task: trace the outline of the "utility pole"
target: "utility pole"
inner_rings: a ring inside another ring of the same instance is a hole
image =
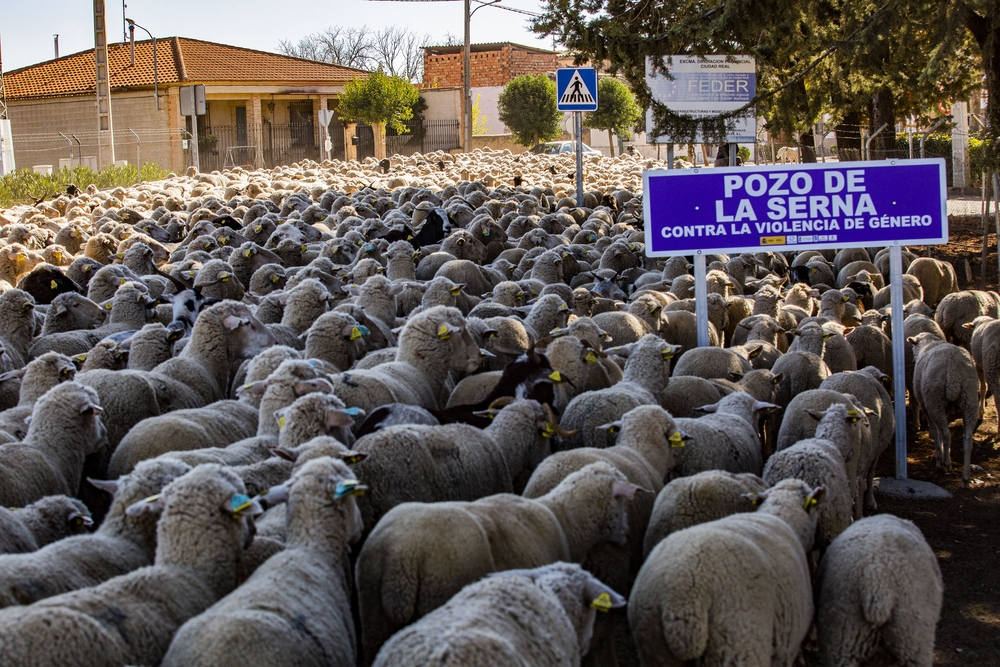
[[[95,47],[95,72],[98,128],[98,168],[108,165],[114,166],[115,160],[111,99],[110,88],[108,48],[106,27],[105,4],[104,0],[93,0]],[[103,153],[107,149],[107,156]],[[109,157],[105,162],[104,157]]]
[[[6,93],[3,76],[2,55],[2,47],[0,47],[0,120],[5,120],[8,118]]]

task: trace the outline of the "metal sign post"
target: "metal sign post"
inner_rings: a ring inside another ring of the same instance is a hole
[[[948,242],[946,168],[943,158],[860,163],[793,164],[737,168],[731,167],[646,171],[643,176],[645,235],[645,254],[650,257],[694,255],[699,345],[707,344],[707,298],[705,294],[705,254],[774,251],[793,251],[882,246],[890,246],[894,385],[895,394],[897,478],[906,478],[905,384],[901,245],[943,244]]]
[[[578,206],[582,206],[583,184],[582,147],[582,111],[596,111],[598,107],[598,98],[597,75],[595,68],[559,68],[557,72],[557,107],[559,111],[574,111],[574,127],[576,158],[576,200]]]

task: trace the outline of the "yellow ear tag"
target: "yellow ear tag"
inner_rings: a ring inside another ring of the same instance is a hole
[[[809,496],[804,503],[804,507],[805,511],[810,512],[818,503],[815,497]]]
[[[668,348],[662,351],[661,352],[661,356],[663,360],[669,360],[673,358],[674,354],[672,350]]]
[[[222,237],[218,239],[218,242],[222,245],[226,245],[228,242],[228,238],[226,237]]]
[[[450,331],[447,324],[441,324],[437,332],[438,337],[442,340],[448,340],[451,336]]]
[[[684,447],[685,445],[683,437],[679,431],[676,431],[670,435],[668,439],[670,443],[671,448],[675,448]]]
[[[124,253],[118,253],[114,256],[119,259],[123,259]]]
[[[458,296],[461,292],[461,288],[457,286],[450,288],[450,294],[454,296]]]
[[[607,592],[601,594],[590,603],[590,607],[601,612],[609,612],[612,608],[611,598]]]
[[[301,245],[300,247],[300,251],[304,253],[307,252],[308,248],[308,246],[306,245]]]
[[[54,280],[53,279],[50,283],[50,288],[54,290],[58,288],[58,283]]]
[[[350,336],[348,340],[354,341],[359,339],[362,337],[362,333],[358,327],[352,327]]]
[[[597,361],[597,357],[593,350],[589,351],[584,360],[588,363],[594,363]]]
[[[272,283],[276,283],[279,282],[280,278],[280,276],[276,274],[275,274],[271,276],[271,279]]]
[[[83,353],[75,356],[74,357],[77,361],[84,362],[87,357],[87,353]]]
[[[86,271],[90,271],[92,267],[90,265],[86,265],[82,267],[82,270],[86,272]]]
[[[251,255],[252,254],[250,250],[245,250],[243,254],[245,256],[243,257],[249,258]]]
[[[228,272],[223,272],[220,274],[220,278],[222,282],[228,282],[229,277],[230,277]]]
[[[113,304],[110,302],[105,305],[105,309],[107,310],[111,310]]]
[[[124,285],[127,281],[127,279],[125,278],[121,278],[120,281],[120,285]]]
[[[286,417],[282,416],[278,418],[278,420],[279,430],[284,428],[286,423]]]
[[[24,261],[25,259],[25,255],[22,253],[18,253],[16,259],[16,261]]]
[[[749,499],[750,503],[754,506],[758,505],[760,503],[760,499],[758,497],[754,496],[750,498]]]
[[[543,430],[541,434],[543,438],[552,438],[555,434],[555,430],[551,423],[546,422],[544,426]]]
[[[547,377],[557,383],[562,381],[561,375],[560,375],[559,371],[554,371]]]

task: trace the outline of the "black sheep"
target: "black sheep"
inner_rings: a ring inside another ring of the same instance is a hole
[[[451,222],[447,212],[443,208],[437,207],[429,212],[420,231],[410,239],[408,239],[413,247],[417,248],[438,243],[450,234],[452,230]]]
[[[60,294],[68,292],[84,293],[80,286],[66,276],[60,268],[49,264],[42,264],[37,266],[19,282],[18,288],[32,295],[36,304],[48,305]]]

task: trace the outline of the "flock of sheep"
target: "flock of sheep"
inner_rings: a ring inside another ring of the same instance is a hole
[[[630,636],[642,665],[792,665],[807,649],[827,667],[859,665],[875,657],[911,667],[931,665],[943,587],[936,559],[916,525],[874,510],[873,471],[894,436],[886,252],[876,248],[709,256],[710,347],[697,348],[691,264],[644,257],[640,174],[661,164],[632,157],[586,159],[586,192],[576,199],[570,158],[483,152],[195,174],[109,191],[71,189],[54,200],[0,211],[0,507],[0,547],[0,661],[1,665],[297,665],[616,665],[615,642]],[[959,290],[952,265],[904,252],[908,385],[914,421],[925,415],[942,471],[951,469],[949,418],[964,419],[962,480],[969,482],[971,440],[988,391],[1000,392],[1000,294]]]

